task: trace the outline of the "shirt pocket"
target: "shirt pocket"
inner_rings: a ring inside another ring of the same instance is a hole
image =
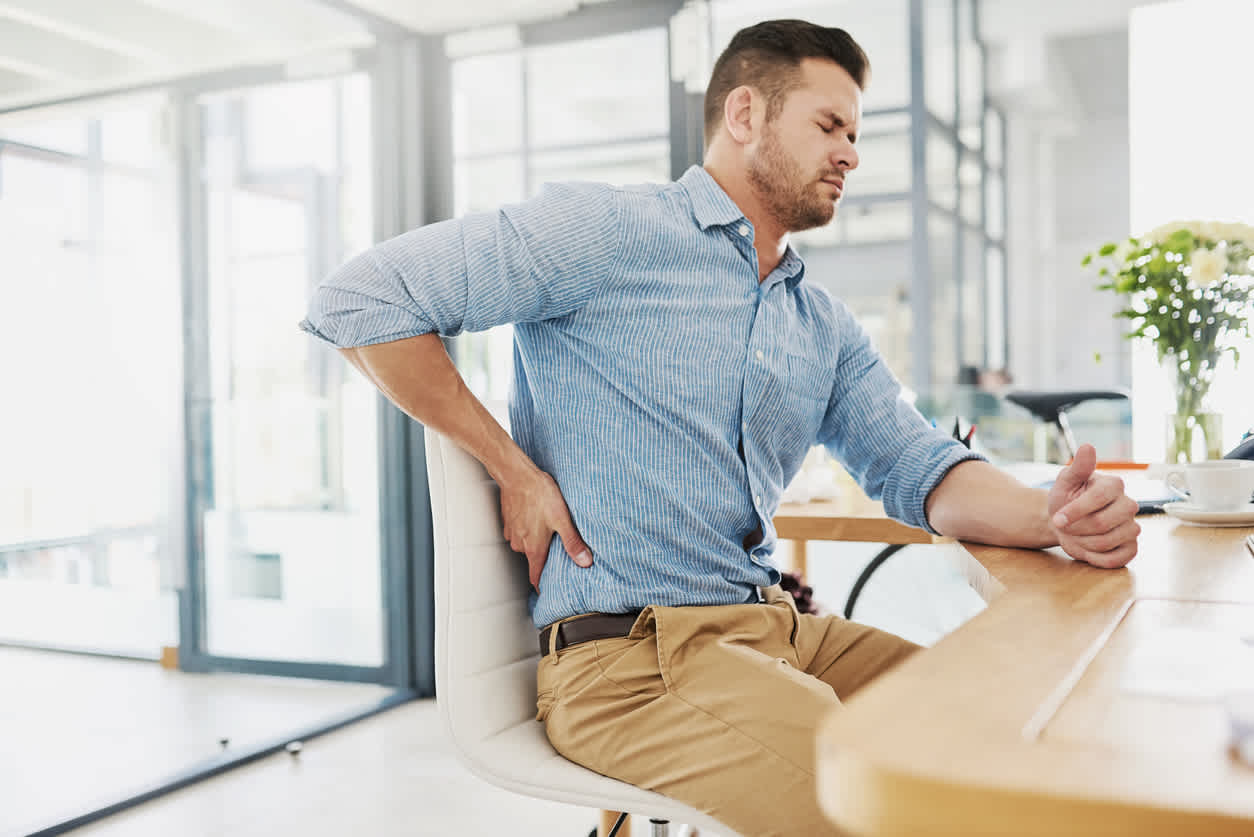
[[[791,395],[819,404],[825,409],[831,393],[832,385],[832,376],[829,370],[804,356],[790,353],[786,358],[786,386]]]
[[[790,353],[786,357],[786,367],[783,389],[785,402],[778,407],[782,421],[778,422],[776,431],[778,444],[777,452],[784,467],[785,477],[791,478],[805,453],[817,441],[819,429],[825,415],[832,384],[832,374],[822,366],[803,356]]]

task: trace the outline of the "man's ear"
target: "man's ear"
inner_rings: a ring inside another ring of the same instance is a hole
[[[724,103],[724,118],[725,126],[732,138],[739,144],[743,145],[751,143],[755,137],[754,124],[754,111],[757,97],[752,89],[745,84],[732,90],[726,97]]]

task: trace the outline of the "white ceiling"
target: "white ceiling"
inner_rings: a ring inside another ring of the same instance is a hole
[[[430,33],[453,31],[472,27],[558,17],[597,0],[271,0],[0,0],[0,112],[100,91],[122,89],[221,69],[309,58],[372,44],[379,29]],[[1049,35],[1114,27],[1126,21],[1128,10],[1146,0],[984,0],[986,30],[997,40],[1013,39],[1017,33]],[[774,4],[762,0],[763,17],[771,15]]]
[[[123,88],[236,66],[274,62],[313,52],[369,45],[373,41],[364,21],[312,0],[0,0],[0,110],[38,102],[52,101],[95,91]]]

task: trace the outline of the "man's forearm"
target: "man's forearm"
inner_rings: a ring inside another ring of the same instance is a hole
[[[1056,545],[1057,541],[1049,524],[1046,491],[1029,488],[985,461],[965,461],[953,467],[929,495],[925,508],[929,524],[943,535],[988,544],[1028,548],[1041,548]]]
[[[498,484],[505,485],[533,475],[538,469],[476,397],[468,390],[437,334],[431,333],[400,340],[368,346],[340,349],[341,353],[399,408],[411,417],[449,437],[483,464]]]

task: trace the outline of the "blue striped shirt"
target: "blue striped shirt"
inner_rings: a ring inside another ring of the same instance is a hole
[[[703,168],[694,166],[676,183],[625,188],[588,184],[549,185],[527,202],[420,228],[383,243],[347,263],[318,288],[303,329],[340,347],[375,344],[435,331],[446,336],[514,322],[514,379],[510,402],[511,433],[524,452],[557,481],[595,563],[580,569],[554,537],[532,612],[537,627],[578,613],[631,611],[649,605],[715,605],[755,600],[756,588],[779,582],[771,557],[777,541],[771,517],[811,446],[822,442],[894,519],[929,529],[923,508],[928,494],[952,466],[974,455],[930,426],[900,395],[900,386],[847,308],[812,283],[803,283],[804,263],[790,246],[779,265],[760,283],[751,222]]]

